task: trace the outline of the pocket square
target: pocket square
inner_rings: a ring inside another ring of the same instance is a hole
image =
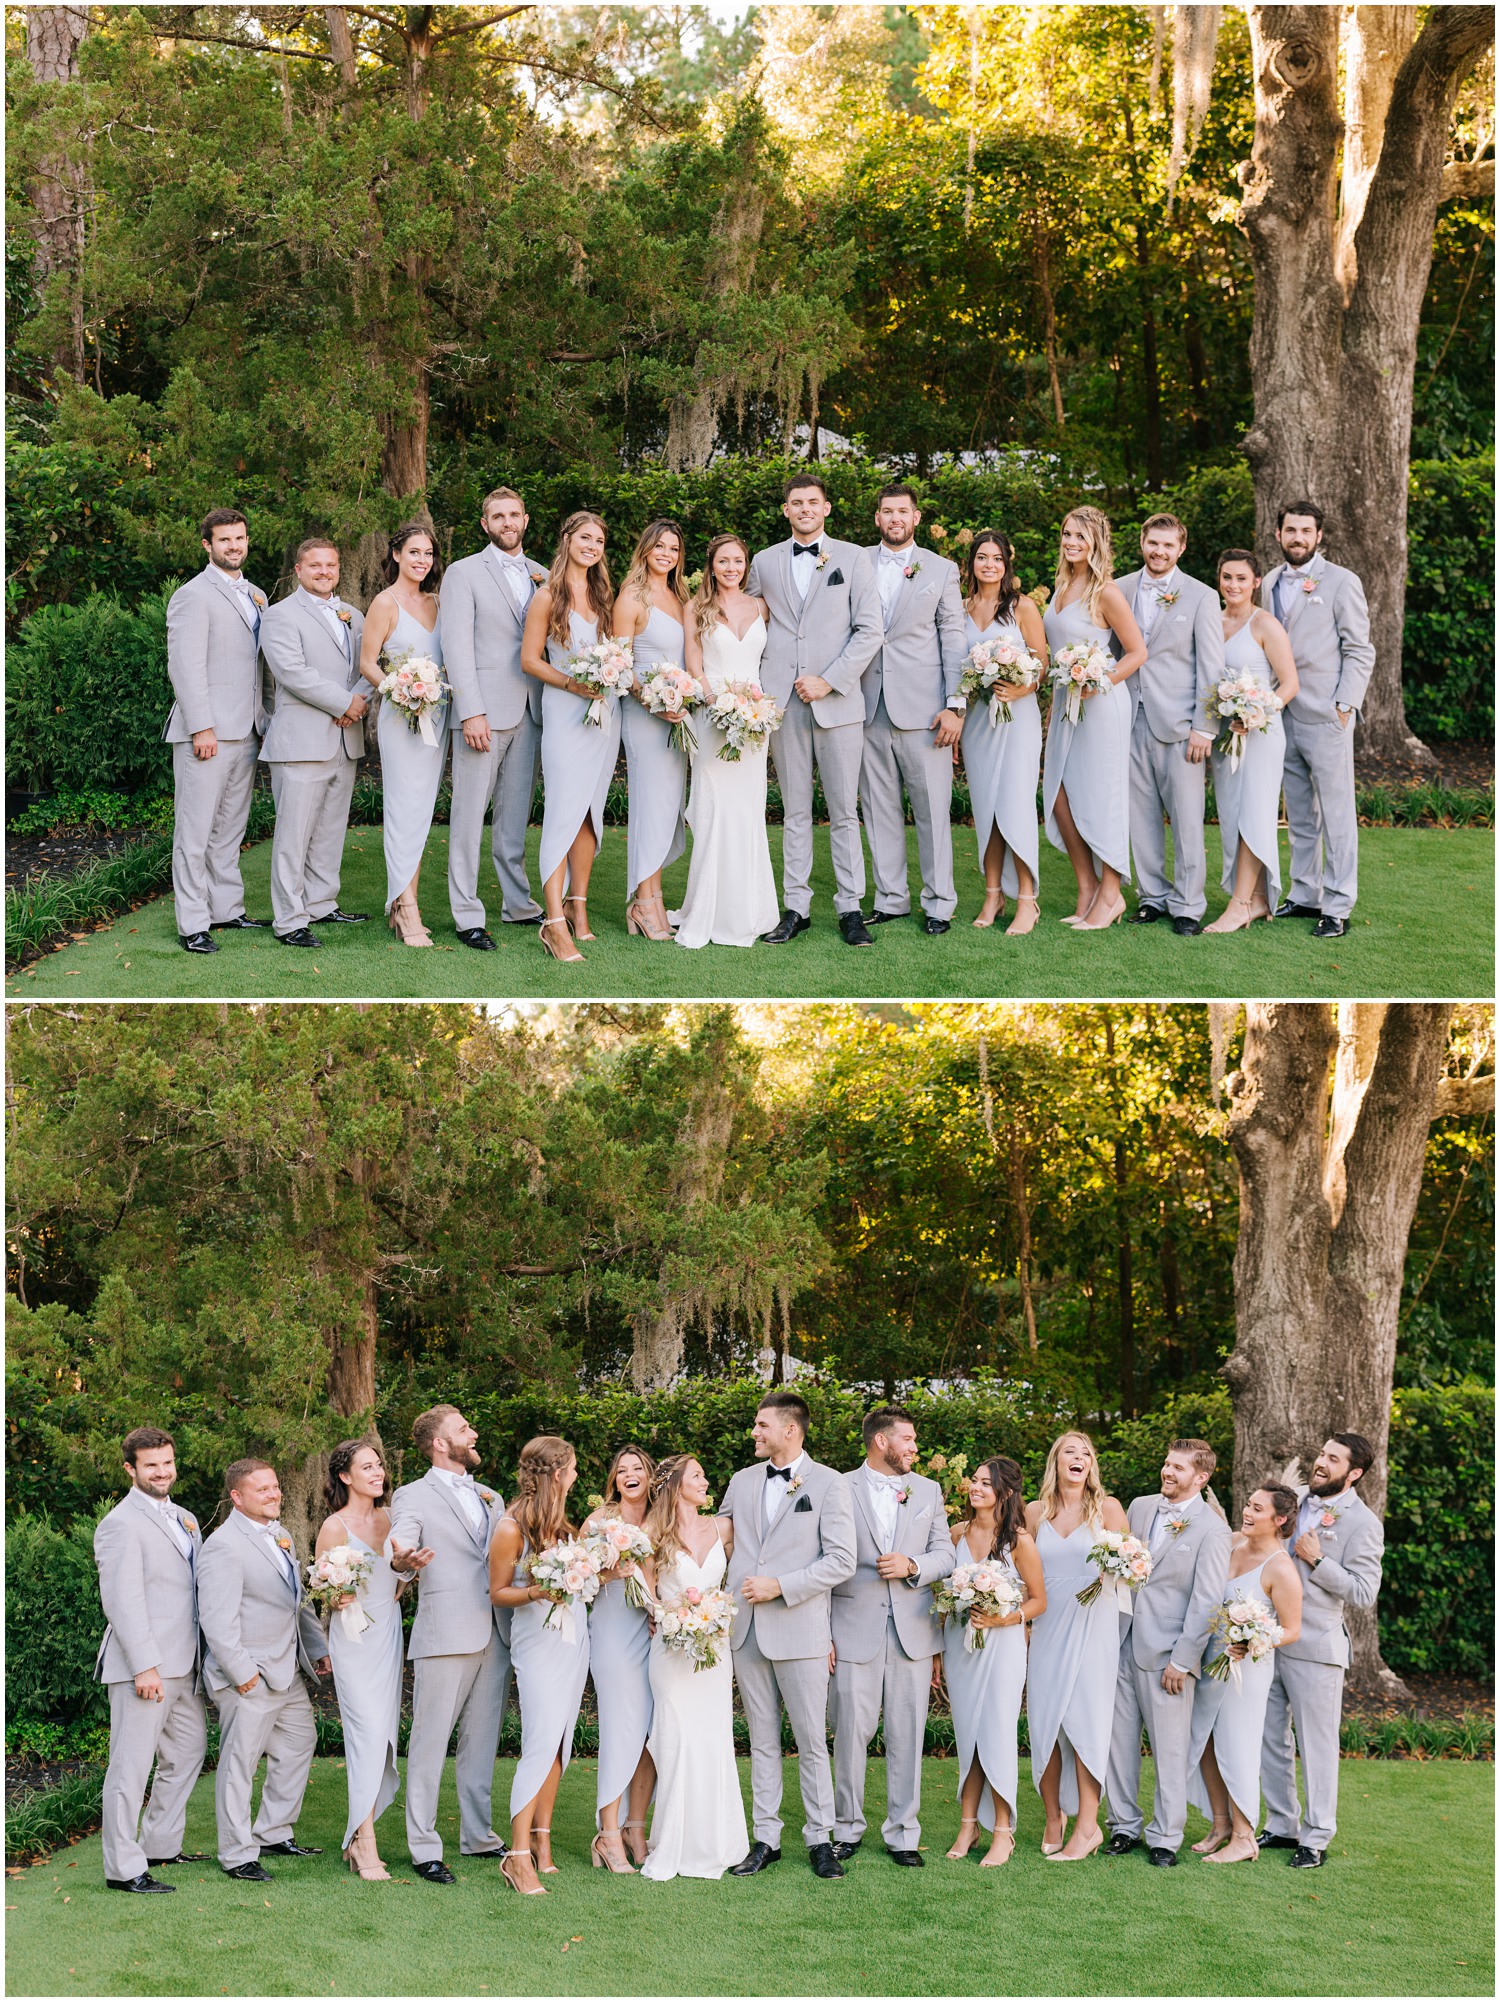
[[[829,587],[841,584],[845,581],[843,573],[841,569],[835,568],[827,579],[827,583]]]
[[[812,1512],[812,1504],[810,1498],[804,1495],[798,1498],[795,1503],[793,1512]]]

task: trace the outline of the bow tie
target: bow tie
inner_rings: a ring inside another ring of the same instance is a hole
[[[504,567],[508,569],[514,569],[529,574],[527,563],[522,555],[512,555],[501,552],[497,552]]]
[[[894,551],[886,547],[882,547],[881,553],[881,560],[905,566],[910,559],[912,552],[908,551]]]
[[[767,1479],[779,1478],[790,1481],[792,1470],[791,1466],[780,1468],[768,1465],[766,1471]]]
[[[805,545],[794,542],[793,557],[808,555],[817,556],[820,552],[820,544],[817,540]]]

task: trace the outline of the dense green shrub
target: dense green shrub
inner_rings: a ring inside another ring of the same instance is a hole
[[[1492,1672],[1494,1661],[1493,1475],[1495,1400],[1493,1388],[1473,1384],[1397,1391],[1392,1414],[1384,1582],[1380,1602],[1381,1650],[1392,1669],[1484,1676]]]
[[[20,1514],[7,1523],[5,1611],[5,1720],[25,1718],[97,1719],[108,1715],[107,1696],[92,1678],[103,1624],[92,1544],[98,1513],[90,1513],[59,1529],[46,1515]]]
[[[1437,740],[1490,738],[1494,731],[1494,453],[1472,459],[1419,463],[1412,466],[1408,525],[1409,547],[1403,677],[1408,719],[1419,737]]]
[[[134,599],[111,591],[92,593],[74,605],[46,605],[25,622],[9,651],[6,678],[6,784],[42,790],[60,787],[142,790],[170,781],[171,753],[160,737],[173,701],[166,671],[166,603],[171,589],[165,586]]]

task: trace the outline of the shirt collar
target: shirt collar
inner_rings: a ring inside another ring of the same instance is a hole
[[[882,543],[880,553],[882,559],[900,563],[904,566],[910,562],[915,554],[916,546],[914,541],[899,549],[892,549],[889,545]]]
[[[299,584],[297,588],[298,594],[320,611],[329,612],[336,612],[341,602],[335,592],[323,599]]]
[[[801,1468],[806,1457],[805,1449],[788,1463],[784,1471],[790,1476],[794,1478]],[[768,1460],[766,1465],[771,1468],[774,1464]]]
[[[473,1485],[474,1478],[472,1474],[460,1474],[446,1468],[440,1469],[435,1467],[431,1470],[441,1478],[456,1486],[467,1484]]]
[[[1202,1490],[1184,1502],[1168,1501],[1163,1495],[1160,1499],[1159,1506],[1163,1512],[1184,1516],[1202,1502]]]
[[[1148,571],[1146,575],[1146,586],[1162,596],[1178,588],[1178,571],[1175,564],[1170,572],[1164,577],[1158,580],[1151,577]]]

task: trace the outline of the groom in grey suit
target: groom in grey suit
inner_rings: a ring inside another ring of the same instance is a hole
[[[249,814],[264,709],[259,649],[266,595],[242,575],[249,544],[246,517],[236,509],[219,508],[205,516],[200,535],[209,559],[205,569],[174,592],[166,610],[168,672],[175,698],[162,737],[172,746],[174,785],[173,889],[179,941],[185,950],[204,954],[219,950],[212,931],[266,927],[246,915],[239,856]]]
[[[503,1856],[505,1847],[493,1826],[494,1766],[510,1678],[509,1613],[491,1606],[487,1552],[505,1503],[498,1492],[474,1481],[478,1435],[455,1406],[438,1405],[419,1415],[413,1426],[414,1445],[431,1463],[425,1476],[398,1489],[392,1499],[390,1541],[394,1569],[402,1576],[419,1576],[418,1603],[408,1651],[414,1674],[413,1715],[407,1762],[406,1820],[409,1850],[419,1878],[448,1885],[456,1880],[443,1861],[443,1843],[436,1826],[440,1784],[449,1741],[457,1730],[456,1779],[460,1809],[460,1853]]]
[[[895,1406],[872,1410],[862,1422],[867,1458],[845,1478],[852,1498],[856,1537],[856,1570],[832,1592],[836,1805],[835,1854],[843,1861],[858,1848],[865,1829],[864,1796],[868,1745],[883,1714],[888,1808],[881,1833],[893,1862],[921,1867],[919,1814],[921,1765],[934,1655],[941,1650],[941,1631],[932,1613],[931,1584],[953,1571],[955,1558],[942,1491],[937,1482],[911,1473],[918,1443],[910,1414]]]
[[[1130,850],[1136,866],[1139,900],[1129,922],[1142,925],[1168,916],[1175,934],[1189,936],[1200,934],[1207,900],[1204,825],[1206,763],[1213,739],[1204,704],[1224,669],[1224,645],[1218,593],[1178,569],[1188,539],[1185,525],[1172,514],[1151,515],[1140,532],[1143,568],[1118,580],[1147,644],[1147,660],[1128,683],[1133,710],[1130,777]],[[1173,871],[1166,875],[1165,820],[1172,827]]]
[[[1143,1834],[1152,1865],[1174,1868],[1184,1832],[1194,1686],[1227,1578],[1232,1536],[1225,1519],[1202,1498],[1217,1458],[1205,1441],[1186,1439],[1172,1442],[1161,1472],[1161,1494],[1136,1499],[1128,1510],[1129,1533],[1148,1543],[1154,1561],[1151,1575],[1121,1615],[1122,1634],[1115,1709],[1106,1777],[1111,1854],[1122,1855],[1141,1844],[1143,1816],[1139,1803],[1142,1724],[1147,1728],[1156,1769],[1153,1815]]]
[[[883,621],[882,642],[864,673],[864,733],[860,788],[876,886],[872,923],[888,922],[911,911],[902,787],[910,797],[917,832],[924,933],[937,936],[949,930],[955,906],[951,817],[953,748],[962,734],[964,701],[957,691],[966,651],[959,571],[952,561],[914,543],[921,516],[912,488],[897,484],[881,489],[874,518],[882,540],[866,552],[873,566]]]
[[[297,587],[291,596],[267,608],[261,620],[261,646],[275,688],[260,755],[270,768],[276,818],[272,844],[271,887],[274,933],[281,944],[312,948],[317,943],[308,926],[364,922],[361,915],[340,910],[338,898],[342,859],[357,761],[363,755],[368,686],[358,671],[364,615],[336,595],[340,569],[339,549],[324,537],[312,536],[299,545],[294,564]]]
[[[127,1433],[121,1450],[130,1486],[125,1496],[100,1522],[93,1536],[101,1599],[107,1623],[96,1664],[96,1678],[107,1686],[110,1706],[110,1753],[103,1791],[102,1838],[105,1877],[108,1887],[137,1893],[170,1892],[177,1887],[157,1882],[148,1872],[178,1862],[207,1860],[181,1853],[187,1808],[206,1750],[206,1717],[200,1677],[196,1576],[202,1542],[196,1518],[169,1500],[176,1475],[174,1442],[169,1434],[151,1426]],[[141,1813],[154,1760],[156,1771],[143,1821]]]
[[[853,1511],[846,1483],[837,1471],[813,1460],[804,1449],[810,1412],[795,1392],[777,1391],[762,1397],[752,1431],[757,1463],[733,1475],[718,1513],[734,1527],[727,1587],[740,1606],[732,1638],[735,1677],[747,1719],[751,1746],[754,1837],[749,1853],[730,1873],[750,1876],[781,1859],[783,1768],[780,1721],[783,1704],[795,1737],[804,1818],[803,1835],[814,1872],[825,1879],[844,1875],[831,1841],[835,1807],[826,1733],[831,1644],[830,1592],[853,1575],[856,1560]]]
[[[1283,781],[1292,863],[1292,887],[1274,917],[1302,916],[1317,919],[1311,935],[1319,939],[1343,937],[1357,896],[1358,837],[1354,769],[1354,728],[1376,661],[1363,586],[1354,572],[1328,563],[1322,552],[1323,513],[1313,502],[1302,500],[1280,509],[1277,537],[1287,562],[1273,567],[1264,580],[1261,602],[1286,629],[1298,671],[1298,692],[1282,714],[1286,748]]]
[[[1267,1811],[1260,1847],[1292,1849],[1291,1867],[1319,1867],[1335,1832],[1343,1684],[1351,1653],[1344,1608],[1373,1606],[1381,1584],[1384,1526],[1357,1493],[1357,1484],[1374,1459],[1373,1446],[1360,1434],[1343,1432],[1327,1439],[1314,1466],[1310,1485],[1302,1491],[1292,1553],[1303,1587],[1302,1623],[1298,1639],[1275,1650],[1262,1749],[1262,1783]],[[1307,1804],[1305,1815],[1298,1808],[1295,1762],[1300,1751]]]
[[[524,555],[522,545],[528,520],[520,495],[503,486],[486,496],[480,512],[487,548],[453,563],[444,575],[442,609],[444,662],[453,690],[452,773],[449,860],[449,904],[460,942],[476,950],[495,950],[478,884],[484,814],[492,815],[491,856],[502,893],[504,923],[533,925],[544,915],[531,894],[525,859],[525,840],[541,747],[541,685],[523,673],[519,659],[526,609],[547,572]]]
[[[226,1469],[226,1484],[233,1507],[227,1520],[204,1543],[198,1569],[199,1610],[204,1644],[204,1679],[220,1712],[221,1736],[215,1788],[219,1860],[227,1875],[252,1882],[272,1881],[259,1859],[268,1854],[295,1858],[323,1852],[297,1844],[294,1836],[315,1749],[314,1717],[304,1676],[316,1682],[330,1667],[322,1627],[302,1593],[301,1570],[294,1544],[279,1522],[281,1495],[275,1472],[265,1460],[245,1458]],[[251,1799],[254,1776],[263,1755],[267,1774],[252,1828]]]
[[[794,535],[755,556],[744,589],[767,602],[771,622],[761,665],[761,684],[786,713],[770,741],[784,806],[782,916],[766,941],[783,944],[809,928],[813,855],[812,810],[814,761],[828,806],[837,916],[841,935],[851,946],[873,943],[860,909],[866,883],[858,814],[864,711],[861,678],[881,641],[880,604],[869,559],[862,549],[823,533],[832,505],[819,475],[804,472],[788,482],[783,508]]]

